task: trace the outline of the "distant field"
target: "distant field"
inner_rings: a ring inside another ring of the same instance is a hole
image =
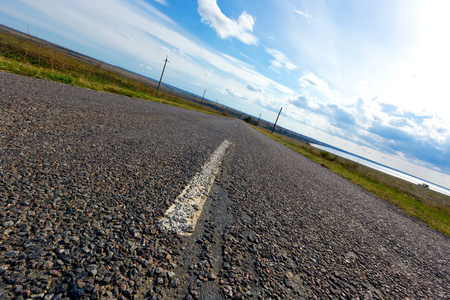
[[[137,75],[124,76],[119,69],[85,57],[81,59],[77,58],[75,53],[66,53],[59,47],[25,35],[20,36],[0,29],[0,70],[36,78],[55,81],[80,87],[154,101],[212,114],[228,116],[227,111],[219,111],[212,108],[167,92],[160,92],[156,96],[156,88],[151,82],[139,80]],[[450,236],[450,197],[371,169],[364,166],[310,146],[297,140],[276,133],[271,134],[267,129],[255,128],[277,141],[284,144],[325,167],[355,183],[367,190],[392,203],[410,215],[423,221],[433,228],[445,234]]]

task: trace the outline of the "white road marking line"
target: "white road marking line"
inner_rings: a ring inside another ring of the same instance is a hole
[[[183,191],[177,198],[174,203],[166,212],[160,221],[160,225],[163,230],[182,235],[191,235],[194,231],[197,220],[201,213],[211,187],[218,172],[221,161],[228,147],[231,143],[225,139],[220,146],[215,151],[204,165],[199,173],[195,175]]]

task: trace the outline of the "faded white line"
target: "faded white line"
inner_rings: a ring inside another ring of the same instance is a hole
[[[194,231],[196,223],[202,211],[203,207],[220,166],[221,161],[228,147],[231,143],[225,139],[215,151],[204,165],[200,173],[196,174],[180,195],[176,199],[174,204],[168,209],[160,221],[160,225],[163,230],[182,235],[191,235]]]

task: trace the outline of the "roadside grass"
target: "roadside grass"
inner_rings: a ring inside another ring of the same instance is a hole
[[[219,112],[211,108],[183,98],[175,96],[160,90],[157,95],[154,87],[142,82],[128,78],[112,71],[103,69],[100,63],[96,65],[87,63],[60,51],[49,44],[40,44],[28,39],[12,35],[4,32],[0,32],[0,70],[30,77],[54,81],[84,88],[153,101],[211,114],[226,116],[228,114]]]
[[[450,197],[420,186],[386,174],[352,161],[316,148],[291,138],[275,133],[271,134],[269,130],[253,126],[257,130],[278,142],[283,144],[336,173],[372,193],[396,206],[409,215],[423,221],[431,227],[450,237]]]

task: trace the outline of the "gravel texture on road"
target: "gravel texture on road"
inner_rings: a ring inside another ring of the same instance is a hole
[[[400,212],[396,208],[289,149],[256,132],[241,121],[208,115],[146,101],[113,95],[0,72],[0,299],[138,299],[142,298],[157,299],[323,299],[450,298],[450,239]],[[160,230],[159,220],[214,151],[225,139],[231,142],[194,233],[190,236],[179,236]]]
[[[294,299],[450,299],[450,238],[428,227],[423,223],[406,215],[393,206],[284,146],[273,141],[246,126],[242,126],[233,141],[235,147],[223,164],[221,178],[216,182],[225,196],[211,195],[212,205],[221,206],[220,202],[228,203],[229,222],[224,228],[216,227],[227,223],[215,220],[213,209],[211,217],[206,216],[206,230],[220,232],[220,238],[212,242],[208,232],[200,240],[203,249],[213,250],[215,244],[220,244],[221,255],[218,261],[210,260],[209,264],[219,264],[217,276],[221,294],[229,298]],[[196,293],[202,294],[201,287]]]

